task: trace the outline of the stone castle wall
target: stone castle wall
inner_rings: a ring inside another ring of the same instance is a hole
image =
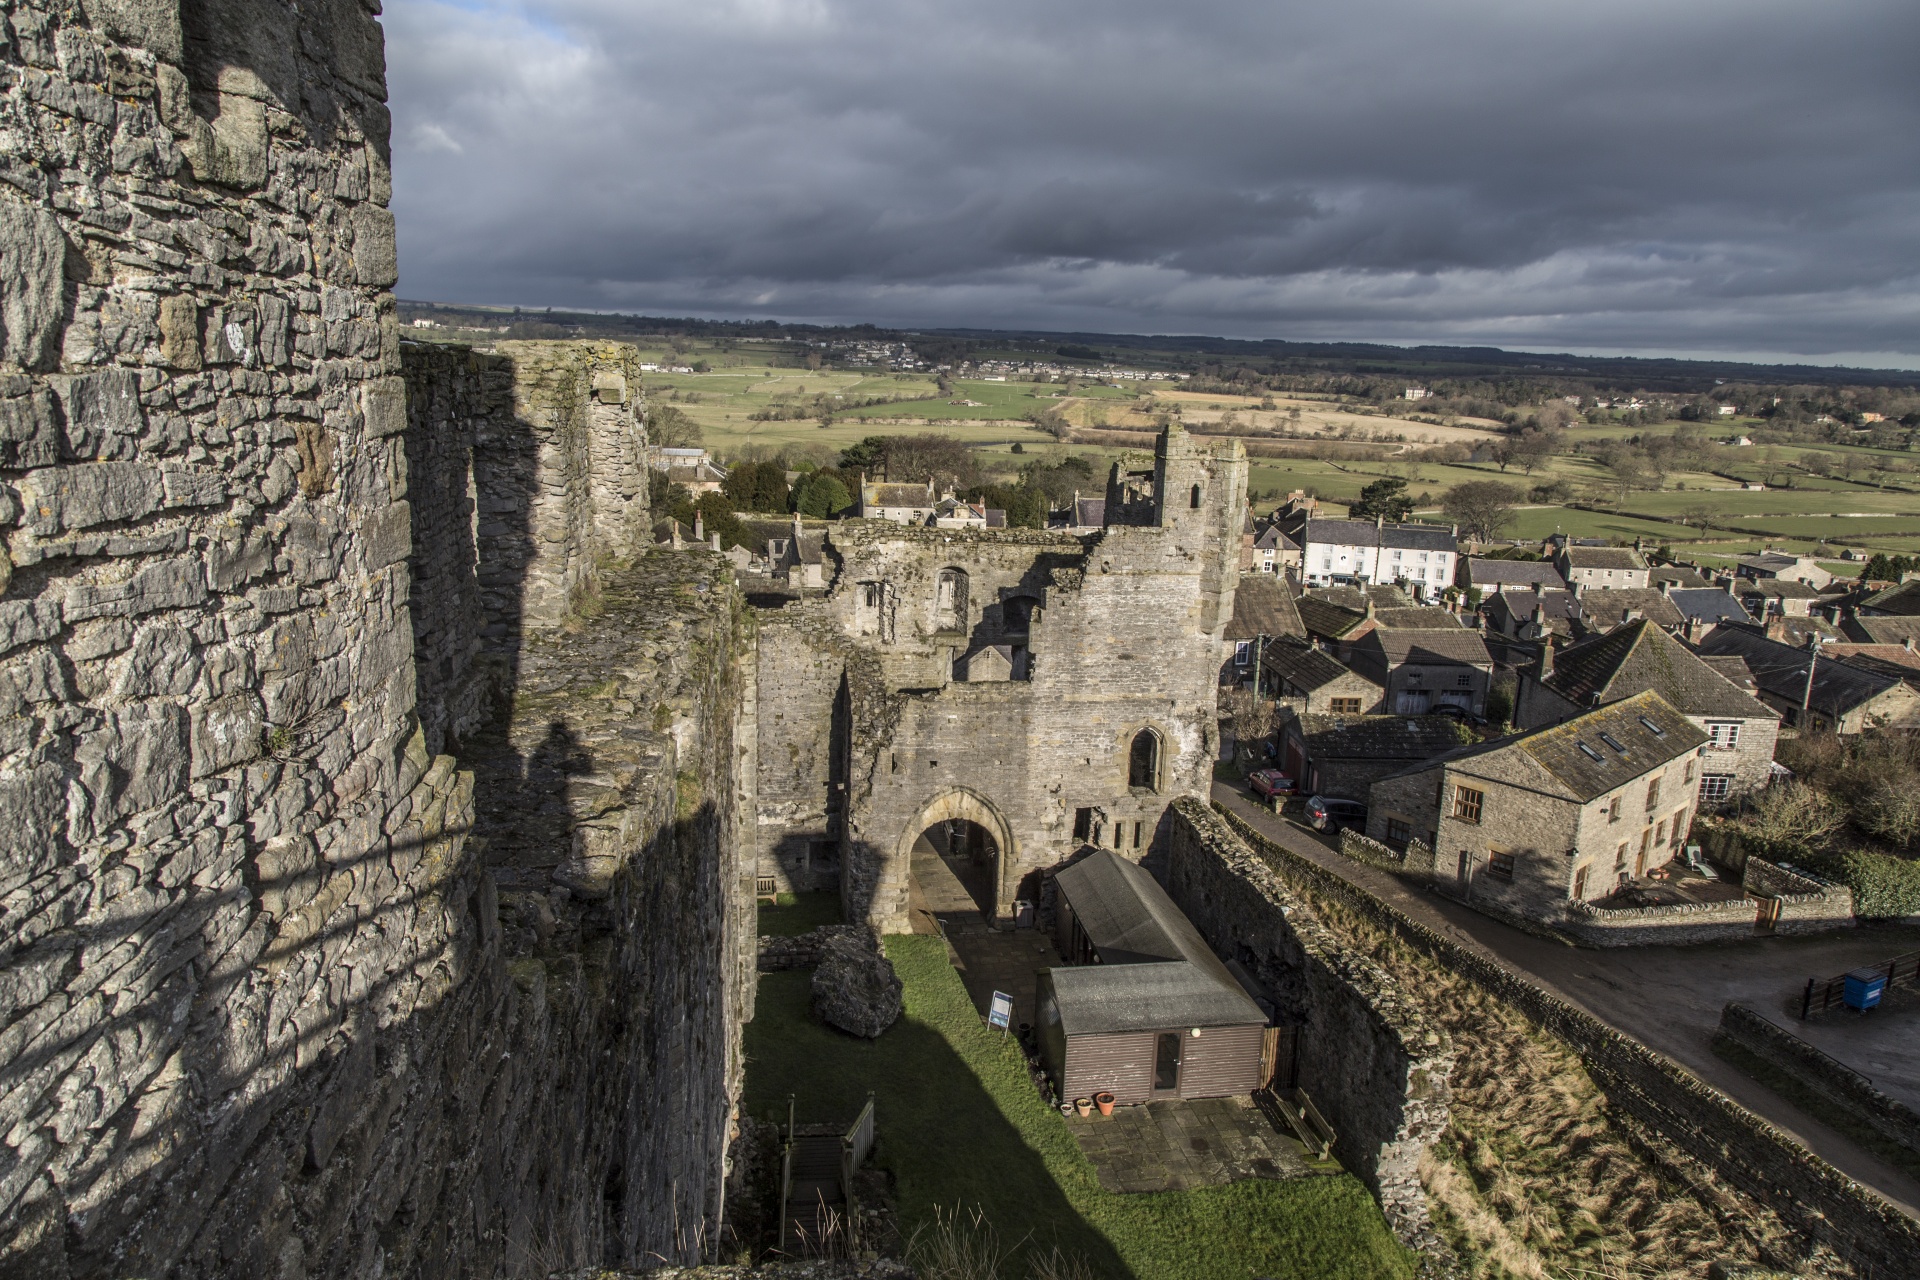
[[[1273,1000],[1275,1025],[1298,1028],[1297,1079],[1338,1132],[1337,1155],[1376,1194],[1396,1235],[1410,1247],[1438,1252],[1419,1173],[1420,1156],[1447,1131],[1452,1048],[1445,1033],[1426,1019],[1392,974],[1370,957],[1355,954],[1321,925],[1309,907],[1203,802],[1186,797],[1173,803],[1163,873],[1169,895],[1221,956],[1239,962]]]
[[[53,1276],[541,1275],[556,1266],[692,1257],[712,1235],[751,966],[733,824],[738,807],[745,631],[725,572],[693,555],[638,570],[618,564],[647,522],[628,354],[578,346],[402,357],[390,290],[395,278],[381,30],[362,0],[65,0],[8,5],[0,197],[0,1139],[0,1271]],[[553,650],[558,621],[622,610],[618,649]],[[476,813],[474,777],[438,747],[472,738],[487,811]],[[498,706],[531,708],[545,719],[487,722],[475,668]],[[509,561],[495,527],[517,528],[524,556]]]

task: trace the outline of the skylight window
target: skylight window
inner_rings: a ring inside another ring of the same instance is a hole
[[[1576,740],[1576,744],[1581,751],[1595,762],[1604,762],[1604,758],[1601,753],[1584,741]]]
[[[1639,716],[1640,723],[1644,726],[1658,738],[1664,738],[1666,735],[1666,731],[1648,717],[1644,716]]]
[[[1605,744],[1619,754],[1625,755],[1627,751],[1626,747],[1609,733],[1602,732],[1598,735]]]

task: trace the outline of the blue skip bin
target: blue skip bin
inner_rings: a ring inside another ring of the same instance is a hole
[[[1886,973],[1877,970],[1859,969],[1845,974],[1843,1000],[1847,1006],[1863,1011],[1876,1007],[1881,1001],[1886,984]]]

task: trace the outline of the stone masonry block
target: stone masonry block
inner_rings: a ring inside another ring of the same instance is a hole
[[[29,475],[19,484],[27,524],[38,536],[49,537],[71,530],[136,519],[158,510],[166,500],[160,469],[137,462],[103,462],[39,470]]]
[[[45,367],[57,357],[62,320],[65,264],[67,241],[57,218],[50,212],[9,201],[0,203],[0,358],[30,369]]]
[[[67,448],[75,458],[119,458],[131,455],[132,443],[144,430],[144,418],[139,398],[138,377],[132,370],[117,369],[79,376],[61,376],[48,379],[64,413]]]

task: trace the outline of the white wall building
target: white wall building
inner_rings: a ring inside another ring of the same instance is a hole
[[[1418,589],[1419,598],[1432,598],[1454,582],[1458,543],[1454,529],[1428,524],[1390,524],[1360,520],[1307,519],[1301,529],[1302,571],[1307,586],[1346,581],[1383,584],[1401,582]]]

